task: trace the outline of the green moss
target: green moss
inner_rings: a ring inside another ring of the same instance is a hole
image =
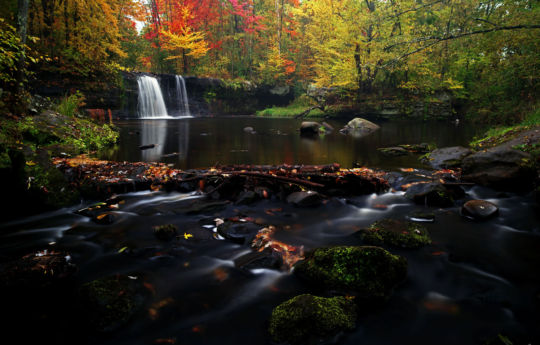
[[[277,306],[273,311],[270,320],[269,331],[274,341],[279,342],[287,342],[293,344],[311,344],[318,343],[321,339],[325,339],[333,336],[341,331],[354,328],[356,319],[355,306],[353,302],[343,297],[324,298],[306,294],[295,297]]]
[[[125,276],[112,276],[95,280],[85,284],[80,289],[80,294],[86,311],[92,325],[99,331],[109,331],[117,328],[126,323],[136,310],[137,304],[135,297],[135,290],[129,278]]]
[[[363,240],[366,244],[378,245],[385,244],[395,247],[410,248],[419,248],[426,245],[431,244],[431,240],[427,231],[424,227],[416,223],[408,221],[403,221],[391,219],[383,219],[372,224],[369,228],[361,230],[360,233]]]
[[[357,294],[365,298],[373,297],[387,299],[395,286],[405,278],[407,273],[407,262],[405,258],[390,253],[382,248],[365,246],[339,246],[341,247],[319,248],[306,255],[306,259],[295,266],[295,273],[312,284],[316,287],[328,290],[337,290]]]

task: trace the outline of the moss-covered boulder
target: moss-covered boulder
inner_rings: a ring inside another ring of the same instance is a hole
[[[301,278],[307,281],[314,287],[326,290],[336,290],[341,292],[355,294],[361,299],[387,299],[392,292],[395,286],[405,279],[407,274],[407,262],[405,258],[390,253],[382,248],[367,246],[337,246],[339,247],[320,248],[306,254],[306,259],[296,264],[294,272]]]
[[[139,292],[140,288],[140,284],[138,280],[134,280],[127,276],[121,275],[117,275],[98,279],[84,284],[79,290],[82,306],[90,325],[96,330],[102,332],[112,331],[127,323],[137,310],[142,303],[142,296]]]
[[[282,343],[284,342],[292,344],[313,344],[325,339],[332,337],[342,331],[354,328],[356,319],[355,303],[342,296],[330,298],[319,297],[308,294],[304,294],[295,297],[277,306],[273,311],[270,320],[269,331],[274,341]]]
[[[364,243],[374,245],[380,245],[384,244],[395,247],[408,248],[419,248],[432,243],[428,232],[425,227],[414,222],[392,219],[384,219],[374,223],[367,228],[359,231],[359,234]]]

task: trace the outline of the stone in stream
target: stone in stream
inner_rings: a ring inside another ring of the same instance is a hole
[[[24,289],[39,290],[54,286],[70,277],[77,271],[77,267],[71,261],[71,256],[67,253],[58,251],[44,250],[28,254],[17,260],[5,264],[0,272],[0,289]]]
[[[262,268],[279,270],[283,265],[283,261],[281,257],[274,252],[270,248],[266,248],[261,251],[253,251],[239,257],[234,260],[235,267],[249,270],[254,269],[258,269]]]
[[[163,225],[155,226],[153,228],[153,232],[156,237],[157,238],[164,241],[168,241],[172,239],[177,235],[178,227],[172,224],[167,224]]]
[[[409,215],[406,217],[410,220],[414,222],[422,222],[431,223],[435,221],[435,214],[433,213],[419,212],[414,212]]]
[[[354,329],[356,320],[356,307],[354,302],[342,296],[327,298],[315,296],[308,294],[304,294],[295,297],[285,302],[274,308],[269,321],[269,332],[273,340],[279,343],[300,344],[317,344],[336,336],[339,332]]]
[[[251,204],[259,199],[259,194],[254,191],[253,191],[247,190],[249,191],[245,191],[241,192],[236,201],[235,204],[240,205],[246,205]]]
[[[394,219],[383,219],[372,224],[367,229],[363,229],[358,232],[359,236],[366,244],[377,245],[385,244],[393,247],[410,248],[408,249],[419,248],[431,244],[431,239],[426,229],[422,226],[413,222]]]
[[[334,291],[356,295],[358,300],[375,302],[388,299],[394,288],[407,277],[407,260],[400,256],[394,255],[379,247],[363,246],[337,246],[339,247],[320,248],[306,254],[304,260],[297,263],[295,267],[294,273],[309,284],[311,288]]]
[[[300,130],[300,134],[303,135],[318,135],[320,131],[321,126],[322,125],[317,122],[309,121],[305,121],[301,123]]]
[[[143,296],[141,292],[142,282],[138,279],[131,279],[138,277],[133,277],[122,275],[117,275],[98,279],[84,284],[79,290],[79,294],[84,314],[88,319],[89,324],[96,330],[102,332],[112,331],[126,324],[142,304]]]
[[[462,215],[469,218],[480,220],[488,219],[497,215],[499,211],[498,207],[494,204],[488,201],[482,200],[469,200],[462,206],[461,211]]]
[[[537,175],[534,166],[534,162],[532,156],[528,153],[510,148],[510,147],[501,146],[478,152],[468,156],[463,161],[463,167],[462,176],[463,180],[470,181],[478,184],[496,189],[511,191],[518,190],[530,190]]]
[[[388,156],[398,156],[407,155],[410,153],[405,148],[399,147],[387,147],[385,148],[378,148],[377,150],[381,152],[383,155]]]
[[[426,153],[434,149],[434,145],[431,145],[427,143],[422,143],[418,144],[401,144],[397,146],[400,147],[412,153]]]
[[[455,168],[461,166],[463,159],[472,153],[470,149],[458,146],[454,147],[447,147],[439,149],[434,150],[430,153],[422,157],[421,156],[421,160],[436,169],[444,169]]]
[[[220,235],[229,240],[233,242],[241,244],[250,243],[260,229],[260,226],[250,222],[242,222],[238,223],[229,221],[226,221],[217,227],[217,231]]]
[[[354,136],[361,136],[366,135],[375,131],[381,127],[374,123],[362,118],[357,117],[349,121],[345,127],[339,131],[343,134],[351,134]]]
[[[444,185],[438,182],[433,182],[429,183],[420,183],[414,184],[408,188],[405,193],[405,197],[413,201],[418,204],[429,206],[448,207],[453,206],[455,199],[460,198],[464,196],[464,191],[458,186],[450,188],[445,187]]]
[[[296,206],[301,207],[313,207],[321,205],[322,201],[322,197],[317,192],[313,191],[301,191],[295,192],[290,194],[287,198],[287,202]]]
[[[245,127],[244,126],[243,131],[250,134],[256,134],[256,132],[253,127],[247,126],[249,127]]]
[[[150,144],[148,145],[143,145],[139,146],[140,151],[141,150],[144,150],[151,149],[156,147],[156,144]]]

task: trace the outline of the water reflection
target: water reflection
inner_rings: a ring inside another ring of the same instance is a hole
[[[179,160],[185,160],[189,149],[189,122],[183,119],[181,120],[145,120],[139,121],[140,137],[139,146],[154,145],[156,146],[150,149],[142,150],[140,160],[145,161],[162,161],[164,158],[177,156]],[[174,144],[176,140],[177,145]]]
[[[128,120],[116,123],[121,130],[121,144],[116,151],[102,153],[100,158],[123,161],[159,161],[171,164],[180,169],[201,168],[212,166],[217,162],[222,165],[237,164],[327,164],[336,162],[345,167],[360,165],[386,169],[405,167],[419,168],[423,166],[418,159],[419,155],[409,155],[397,157],[386,157],[376,149],[403,144],[431,143],[439,147],[461,145],[466,145],[476,135],[482,133],[482,128],[467,124],[456,125],[449,122],[380,122],[381,130],[359,138],[341,134],[337,130],[314,138],[304,138],[299,135],[300,120],[245,117],[218,117],[216,118],[193,118],[153,120]],[[347,121],[329,121],[335,129],[341,128]],[[138,146],[155,144],[156,148],[140,151]],[[252,127],[256,133],[244,131],[244,127]]]

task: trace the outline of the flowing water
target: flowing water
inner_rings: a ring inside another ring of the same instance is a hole
[[[176,75],[175,77],[176,85],[176,91],[178,102],[178,110],[182,117],[183,116],[191,116],[190,110],[189,107],[188,95],[187,93],[186,86],[184,78],[180,75]]]
[[[408,259],[408,277],[387,303],[377,309],[362,311],[355,329],[337,340],[338,344],[481,344],[484,339],[503,333],[526,339],[535,345],[540,337],[539,295],[540,291],[540,211],[532,195],[500,194],[485,187],[467,188],[467,199],[478,198],[494,202],[500,209],[500,216],[484,222],[472,222],[459,215],[460,202],[454,207],[441,209],[412,204],[399,191],[348,198],[334,198],[318,208],[295,208],[276,199],[263,200],[249,206],[230,204],[223,209],[194,214],[182,212],[188,204],[201,199],[197,194],[141,192],[124,195],[125,203],[116,211],[117,221],[110,225],[99,225],[73,212],[91,202],[1,225],[0,248],[3,257],[14,257],[45,248],[68,251],[79,268],[76,278],[79,284],[101,277],[121,273],[144,281],[151,293],[137,314],[122,329],[99,336],[89,336],[72,330],[70,321],[77,316],[68,314],[38,335],[44,340],[55,338],[57,344],[143,344],[164,343],[189,344],[270,344],[267,327],[272,308],[295,295],[310,292],[309,287],[288,272],[266,269],[243,269],[235,266],[235,260],[250,251],[248,244],[236,244],[215,236],[213,232],[214,217],[249,217],[261,224],[291,227],[276,234],[280,240],[291,245],[303,245],[306,250],[323,246],[360,244],[353,233],[377,220],[389,217],[403,219],[418,211],[435,213],[435,222],[426,224],[434,243],[419,250],[390,250]],[[399,167],[420,166],[416,156],[390,158],[379,155],[375,148],[403,143],[433,142],[441,146],[466,143],[478,129],[444,124],[384,123],[380,131],[368,137],[355,139],[335,133],[314,140],[300,138],[296,131],[298,121],[244,118],[236,119],[197,119],[170,121],[128,121],[117,124],[122,128],[122,146],[108,157],[129,160],[160,160],[185,168],[209,166],[215,163],[328,163],[336,161],[348,167],[354,163],[392,169]],[[153,236],[152,226],[169,223],[179,226],[180,239],[163,243]],[[138,144],[160,144],[156,150],[139,151]],[[245,126],[254,127],[256,134],[243,132]],[[69,310],[70,299],[57,307]],[[178,152],[174,157],[161,157],[172,152]],[[18,344],[29,334],[22,332]],[[194,235],[185,239],[183,233]]]
[[[165,118],[169,117],[165,104],[160,86],[157,79],[153,77],[143,75],[138,77],[137,81],[139,90],[139,115],[138,113],[139,118]]]

